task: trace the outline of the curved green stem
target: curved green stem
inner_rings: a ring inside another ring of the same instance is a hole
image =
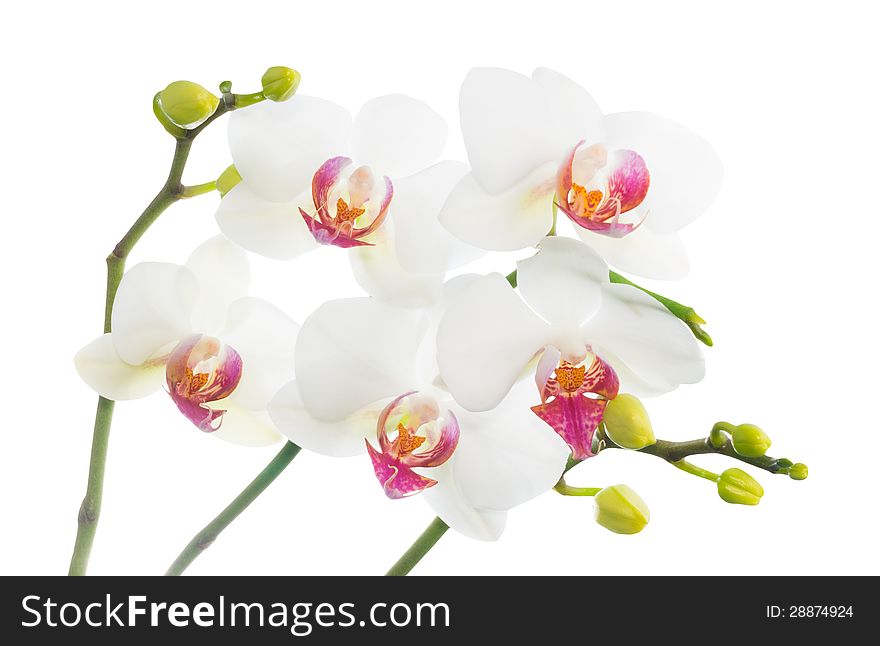
[[[300,447],[288,440],[281,450],[250,484],[213,520],[198,533],[194,537],[175,560],[166,572],[166,576],[180,576],[191,563],[215,541],[219,534],[235,520],[283,471],[300,452]]]
[[[165,183],[150,203],[106,258],[107,272],[103,333],[111,332],[113,306],[118,288],[124,272],[127,257],[140,239],[161,214],[172,204],[183,197],[182,175],[195,137],[209,124],[226,112],[235,109],[232,95],[225,95],[214,114],[195,130],[169,129],[175,137],[175,148],[168,176]],[[95,420],[86,493],[80,507],[77,534],[68,572],[70,576],[85,575],[96,531],[101,509],[105,468],[114,405],[112,401],[99,397]]]
[[[671,462],[672,465],[687,473],[709,480],[716,483],[720,475],[692,464],[686,460],[683,459],[675,462]]]
[[[554,486],[554,490],[558,493],[565,496],[594,496],[600,492],[603,488],[592,488],[576,487],[568,485],[563,477],[561,477],[558,483]]]
[[[181,194],[181,198],[188,198],[212,192],[217,189],[217,185],[216,181],[211,181],[200,184],[187,186],[183,187]]]
[[[426,529],[416,540],[412,545],[387,572],[385,576],[406,576],[436,544],[449,528],[447,524],[437,516]]]

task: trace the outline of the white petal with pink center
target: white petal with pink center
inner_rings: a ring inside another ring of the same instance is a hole
[[[681,384],[699,381],[705,372],[701,350],[686,327],[662,307],[633,287],[611,284],[597,254],[579,240],[551,237],[541,241],[537,255],[518,264],[518,280],[528,287],[518,293],[498,274],[488,275],[471,285],[449,306],[440,324],[437,340],[437,356],[442,379],[456,400],[465,408],[476,411],[490,410],[501,402],[531,360],[551,345],[560,352],[560,363],[579,364],[596,354],[616,368],[620,365],[622,374],[632,373],[658,391],[669,391]],[[624,389],[638,390],[639,383],[623,382]],[[608,356],[602,356],[601,349],[608,349]]]
[[[427,321],[436,314],[391,306],[366,298],[327,302],[304,321],[296,349],[297,380],[284,387],[269,405],[269,413],[282,432],[302,447],[332,456],[369,455],[380,486],[387,496],[395,498],[421,494],[448,525],[474,539],[495,540],[503,529],[507,510],[552,488],[562,473],[569,451],[559,438],[541,428],[541,421],[532,414],[522,393],[512,393],[505,406],[491,413],[473,413],[462,408],[447,393],[428,381],[437,372],[419,365],[433,345]],[[467,289],[470,279],[457,280],[461,289]]]
[[[262,104],[231,116],[230,144],[242,181],[222,199],[216,217],[223,234],[245,248],[274,259],[291,259],[322,244],[350,249],[358,279],[372,295],[398,305],[412,286],[401,284],[403,270],[436,282],[444,271],[479,256],[482,252],[461,242],[437,224],[437,215],[452,187],[465,172],[461,165],[450,162],[435,164],[444,147],[448,129],[442,118],[423,102],[398,94],[374,98],[361,108],[350,127],[343,109],[311,97],[295,97],[291,101],[262,108]],[[380,249],[383,241],[394,238],[394,247]],[[370,263],[367,257],[373,254],[386,256]],[[393,220],[396,230],[393,236],[387,232]],[[297,143],[305,128],[310,133]]]
[[[185,266],[163,263],[142,263],[131,268],[122,278],[112,313],[113,332],[99,337],[76,354],[75,363],[81,378],[100,395],[112,399],[132,399],[147,396],[164,384],[178,410],[200,430],[238,444],[259,446],[281,439],[265,410],[270,397],[293,376],[293,352],[298,326],[277,308],[259,299],[244,296],[250,272],[244,252],[225,238],[219,236],[198,247]]]
[[[558,205],[560,217],[571,218],[579,235],[598,250],[618,269],[653,278],[677,278],[687,269],[687,257],[675,233],[708,209],[720,189],[722,167],[712,148],[702,137],[671,121],[649,113],[622,113],[603,116],[594,99],[582,88],[564,76],[548,69],[536,69],[531,78],[500,68],[478,68],[470,71],[462,85],[460,97],[461,124],[472,172],[455,186],[440,215],[440,222],[460,240],[488,250],[512,250],[536,245],[551,228],[554,202]],[[663,246],[661,250],[644,252],[651,243]],[[637,235],[645,227],[652,233]]]

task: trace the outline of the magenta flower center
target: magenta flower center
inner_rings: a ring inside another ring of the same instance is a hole
[[[181,412],[199,429],[206,432],[212,432],[220,428],[226,410],[213,408],[208,404],[230,397],[240,381],[243,367],[240,355],[230,346],[213,337],[204,335],[194,335],[180,342],[170,354],[166,366],[166,380],[169,394]]]

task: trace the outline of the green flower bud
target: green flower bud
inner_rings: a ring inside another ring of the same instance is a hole
[[[175,81],[160,92],[159,100],[162,111],[172,122],[182,127],[189,127],[199,124],[213,114],[219,104],[219,99],[205,88],[195,83],[187,81]]]
[[[621,484],[605,488],[594,496],[594,514],[597,522],[610,531],[621,534],[634,534],[639,532],[649,523],[650,515],[648,507],[636,492],[626,485]]]
[[[789,473],[789,477],[795,480],[805,480],[808,476],[808,468],[806,464],[800,463],[796,463],[790,467]]]
[[[222,198],[241,181],[241,177],[234,164],[226,168],[216,180],[216,188]]]
[[[764,493],[763,487],[747,473],[737,468],[731,468],[724,471],[720,476],[717,485],[719,496],[725,501],[732,504],[757,505]]]
[[[741,456],[754,458],[763,456],[771,445],[771,440],[763,430],[756,426],[751,424],[743,424],[735,427],[731,433],[733,446],[734,450]]]
[[[607,434],[614,443],[624,448],[637,450],[656,443],[656,441],[646,409],[638,398],[629,394],[622,394],[607,403],[603,418]]]
[[[288,100],[296,91],[301,79],[300,73],[293,69],[281,66],[276,66],[268,69],[262,77],[262,92],[266,99],[278,102],[282,102]]]

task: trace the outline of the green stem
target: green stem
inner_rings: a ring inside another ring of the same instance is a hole
[[[592,488],[576,487],[568,485],[563,477],[561,477],[558,483],[554,486],[554,490],[560,494],[566,496],[594,496],[600,492],[603,488]]]
[[[172,204],[183,197],[182,175],[195,137],[209,124],[226,112],[235,109],[233,95],[225,95],[215,113],[196,129],[188,131],[168,131],[175,135],[175,148],[168,176],[165,183],[150,203],[114,248],[106,260],[107,273],[103,333],[112,332],[112,309],[128,256],[139,240],[162,213]],[[76,539],[69,569],[69,576],[85,575],[100,515],[105,469],[114,402],[99,396],[94,428],[86,493],[80,507]]]
[[[281,450],[250,484],[213,520],[198,533],[194,537],[175,560],[166,572],[166,576],[180,576],[191,563],[215,541],[219,534],[235,520],[284,470],[300,452],[300,447],[293,443],[288,441]]]
[[[705,325],[705,320],[697,314],[692,307],[686,306],[673,300],[651,291],[638,285],[621,275],[613,271],[609,271],[609,276],[612,283],[623,284],[628,285],[640,290],[660,303],[675,316],[685,323],[697,339],[708,346],[712,346],[713,342],[709,334],[702,329],[701,325]]]
[[[694,440],[679,442],[674,442],[663,440],[657,440],[655,444],[640,449],[635,452],[656,456],[674,464],[692,455],[711,454],[720,454],[740,461],[774,474],[787,475],[792,465],[791,461],[785,458],[774,458],[769,456],[747,457],[740,455],[735,451],[731,440],[727,439],[719,446],[714,445],[709,438],[700,438]],[[622,448],[614,443],[606,434],[602,439],[605,449],[611,448],[618,449]]]
[[[713,482],[717,482],[719,475],[715,473],[692,464],[685,460],[681,460],[676,462],[671,462],[672,465],[687,473],[709,480]]]
[[[427,528],[416,540],[412,545],[387,572],[386,576],[406,576],[436,544],[443,535],[449,528],[447,524],[437,516]]]
[[[188,198],[212,192],[217,189],[216,181],[210,181],[200,184],[187,186],[183,187],[181,194],[181,198]]]
[[[99,396],[95,420],[88,478],[87,492],[81,504],[78,516],[78,528],[75,545],[69,568],[69,576],[80,576],[85,575],[96,531],[102,501],[103,483],[109,434],[115,402]]]

